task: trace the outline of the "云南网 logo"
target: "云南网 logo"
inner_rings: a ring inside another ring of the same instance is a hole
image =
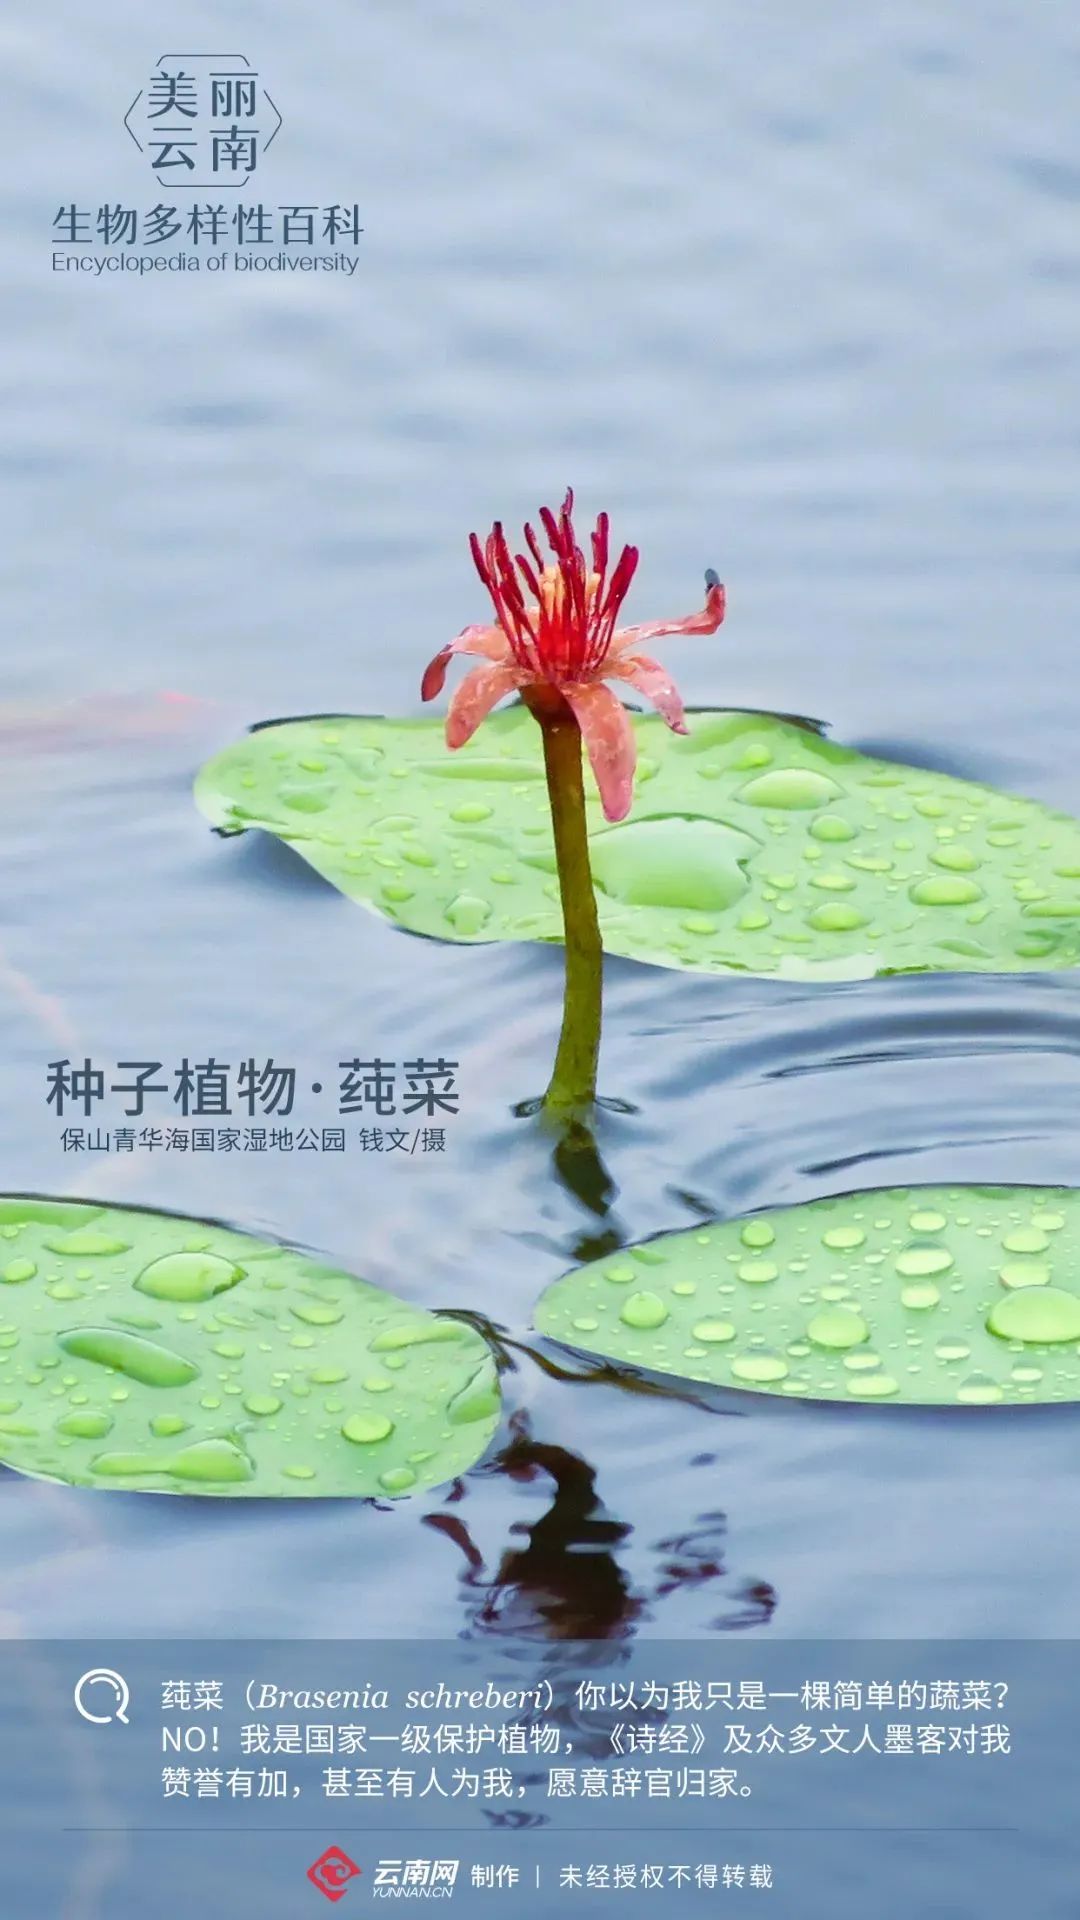
[[[330,1846],[312,1865],[307,1872],[308,1879],[330,1902],[336,1902],[343,1898],[350,1882],[361,1874],[361,1869],[340,1847]]]

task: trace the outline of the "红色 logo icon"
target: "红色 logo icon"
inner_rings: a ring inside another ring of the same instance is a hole
[[[307,1872],[308,1879],[329,1901],[336,1902],[344,1896],[350,1881],[359,1876],[362,1869],[339,1847],[331,1846],[314,1862]]]

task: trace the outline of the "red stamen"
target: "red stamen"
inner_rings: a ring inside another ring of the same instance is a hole
[[[501,523],[496,522],[484,548],[475,534],[469,542],[478,573],[492,599],[498,621],[518,665],[557,685],[573,684],[595,673],[607,655],[620,606],[631,582],[637,562],[637,549],[626,547],[609,579],[609,523],[607,513],[600,513],[591,537],[592,569],[577,541],[572,519],[573,495],[569,489],[557,517],[549,507],[540,508],[540,520],[554,559],[547,562],[533,527],[527,523],[523,533],[529,555],[511,556]],[[597,575],[590,593],[590,574]],[[522,588],[532,597],[529,605]]]

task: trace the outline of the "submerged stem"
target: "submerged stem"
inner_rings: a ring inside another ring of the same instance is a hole
[[[588,847],[580,728],[568,708],[556,714],[536,714],[542,729],[546,773],[551,807],[565,936],[565,987],[563,1021],[551,1080],[544,1099],[545,1111],[562,1116],[585,1109],[595,1102],[602,1010],[602,949]]]

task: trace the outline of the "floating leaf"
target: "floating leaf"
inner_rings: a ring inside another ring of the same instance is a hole
[[[0,1198],[0,1459],[27,1474],[77,1485],[191,1494],[242,1496],[398,1496],[423,1490],[462,1472],[481,1455],[497,1424],[500,1400],[491,1353],[479,1335],[459,1320],[431,1315],[312,1257],[214,1225],[146,1212],[11,1196]]]
[[[591,847],[604,945],[610,952],[671,967],[806,979],[851,979],[908,970],[1010,970],[1070,967],[1080,962],[1080,821],[943,774],[872,759],[770,715],[712,712],[692,714],[688,737],[673,736],[658,718],[635,717],[640,769],[631,819],[608,827],[589,785]],[[453,941],[559,940],[561,921],[539,731],[524,707],[496,714],[467,748],[448,753],[439,720],[321,719],[285,722],[258,729],[203,767],[195,787],[199,806],[225,832],[260,827],[288,842],[338,888],[409,930]]]
[[[1064,1189],[919,1187],[863,1192],[666,1235],[582,1267],[550,1285],[539,1302],[535,1325],[551,1338],[614,1361],[715,1386],[828,1400],[957,1405],[1049,1403],[1080,1400],[1080,1192]]]

